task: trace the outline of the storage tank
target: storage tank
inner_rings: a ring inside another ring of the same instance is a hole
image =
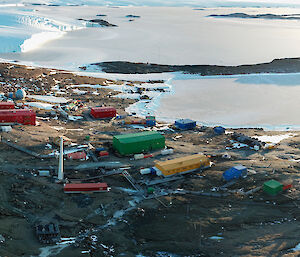
[[[26,95],[26,93],[24,89],[18,89],[15,94],[15,99],[17,100],[21,100],[25,99]]]

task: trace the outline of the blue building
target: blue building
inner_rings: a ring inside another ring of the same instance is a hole
[[[183,130],[187,130],[194,129],[196,126],[196,121],[195,121],[188,119],[178,119],[180,120],[176,120],[175,123],[176,128]]]
[[[220,135],[225,133],[225,128],[221,126],[217,126],[213,128],[215,134]]]
[[[247,176],[247,168],[245,166],[241,165],[237,165],[237,166],[232,167],[227,170],[223,173],[223,177],[226,181],[230,181],[234,179],[239,179],[239,178]]]

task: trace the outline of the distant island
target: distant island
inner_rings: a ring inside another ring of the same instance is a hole
[[[232,13],[230,14],[224,14],[220,15],[214,14],[208,16],[208,17],[227,18],[242,18],[261,19],[273,19],[290,20],[300,20],[300,14],[288,14],[284,15],[268,14],[257,14],[255,15],[251,14],[251,15],[243,13]]]
[[[96,63],[90,64],[90,66],[97,67],[103,71],[107,73],[137,74],[157,73],[168,72],[180,72],[194,74],[198,74],[203,76],[222,75],[254,74],[263,73],[295,73],[300,72],[300,57],[298,58],[291,58],[275,59],[269,63],[252,64],[233,66],[205,65],[167,65],[147,63],[139,63],[120,61],[106,62]],[[79,69],[85,70],[89,71],[89,66],[84,66]]]

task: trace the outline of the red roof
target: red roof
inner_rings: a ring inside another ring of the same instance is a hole
[[[0,109],[14,109],[15,107],[14,102],[0,102]]]

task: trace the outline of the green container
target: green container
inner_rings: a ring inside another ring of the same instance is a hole
[[[266,182],[263,185],[263,191],[270,195],[274,196],[276,195],[283,190],[283,184],[282,184],[279,182],[275,180],[270,180]]]
[[[146,116],[146,119],[149,120],[155,120],[156,119],[155,116]]]
[[[154,192],[154,188],[152,187],[148,187],[147,190],[148,195],[149,194],[153,194]]]
[[[155,131],[148,131],[146,132],[134,133],[122,135],[118,135],[113,137],[113,148],[118,151],[121,155],[128,155],[151,151],[155,150],[164,149],[165,147],[165,137],[159,133]]]

